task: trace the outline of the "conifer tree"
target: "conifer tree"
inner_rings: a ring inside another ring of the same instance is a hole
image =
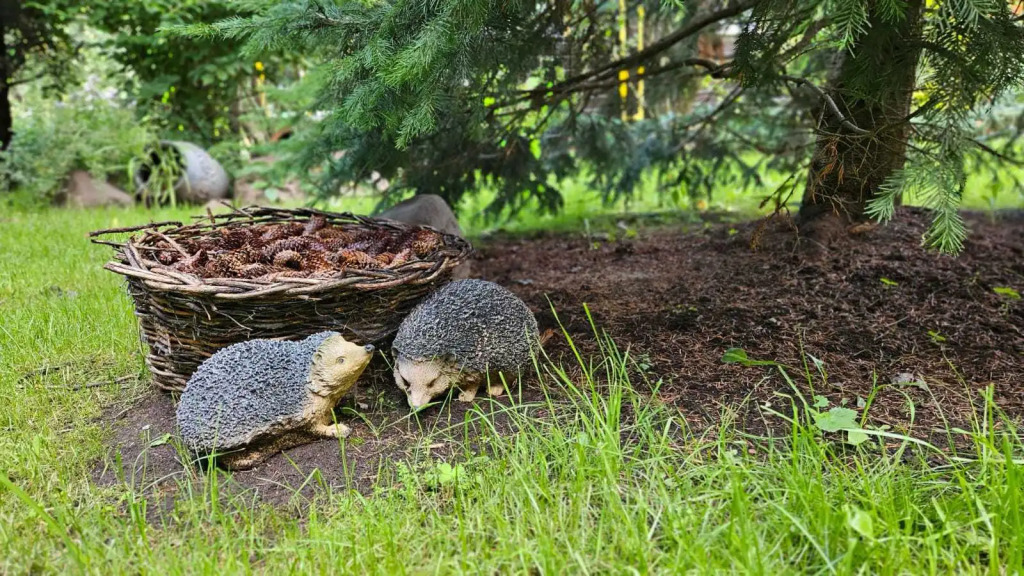
[[[336,149],[348,151],[326,169],[326,188],[379,171],[399,187],[440,194],[453,202],[484,183],[499,191],[492,209],[517,208],[531,198],[553,211],[561,204],[558,182],[566,176],[587,177],[611,199],[630,192],[649,174],[665,188],[699,196],[724,186],[762,187],[758,175],[766,168],[792,175],[773,196],[777,203],[802,192],[801,224],[809,234],[823,234],[871,218],[886,220],[906,194],[920,195],[936,215],[925,244],[951,253],[961,250],[965,232],[957,210],[965,182],[965,162],[981,154],[1004,160],[1009,152],[977,140],[973,124],[1024,84],[1024,19],[1019,0],[700,0],[668,1],[385,0],[335,3],[324,0],[308,0],[285,3],[257,3],[256,15],[187,28],[187,34],[243,39],[251,53],[300,48],[321,61],[318,109],[331,111],[307,149],[306,167],[326,161]],[[697,38],[731,23],[742,29],[733,57],[725,61],[699,56]],[[719,95],[692,105],[696,88]],[[751,149],[762,153],[754,165],[749,159]],[[645,99],[636,101],[641,80]]]

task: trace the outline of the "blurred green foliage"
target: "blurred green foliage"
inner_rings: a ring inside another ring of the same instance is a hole
[[[126,87],[137,99],[140,113],[158,120],[163,132],[185,134],[201,145],[236,137],[239,116],[246,100],[254,98],[258,76],[268,72],[262,62],[258,71],[255,60],[240,57],[238,46],[234,43],[185,39],[162,32],[167,27],[219,19],[245,12],[244,4],[226,1],[190,0],[115,0],[89,5],[87,18],[90,24],[111,34],[105,43],[111,55],[126,70]]]
[[[0,153],[0,190],[19,188],[23,196],[38,202],[50,201],[63,187],[70,171],[84,170],[101,179],[109,180],[126,189],[130,189],[129,167],[132,159],[141,156],[146,148],[158,139],[151,122],[144,118],[140,121],[137,112],[128,100],[112,86],[101,81],[99,76],[91,75],[85,83],[59,100],[48,97],[40,86],[22,91],[19,96],[15,135],[9,148]]]

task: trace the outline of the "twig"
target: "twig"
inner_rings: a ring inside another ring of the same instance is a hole
[[[805,31],[802,37],[792,47],[781,54],[779,60],[783,62],[787,62],[802,52],[804,48],[808,45],[819,32],[829,24],[831,20],[828,18],[823,18],[812,23]]]
[[[869,131],[859,127],[851,121],[842,113],[832,97],[819,87],[805,78],[788,75],[783,75],[779,77],[786,81],[804,85],[810,88],[818,94],[825,102],[827,106],[842,126],[853,132],[864,135],[870,133]]]
[[[610,72],[614,73],[621,69],[631,68],[665,51],[685,39],[698,33],[706,27],[717,22],[739,15],[756,5],[756,0],[743,0],[735,4],[713,13],[695,19],[671,34],[666,36],[643,50],[598,67],[590,71],[578,74],[559,83],[550,88],[538,89],[542,93],[558,93],[570,90],[574,86],[588,80],[601,77]],[[720,67],[711,61],[695,58],[693,64],[702,66],[709,62],[715,68]]]
[[[539,88],[516,91],[519,96],[518,100],[494,106],[494,109],[504,108],[530,99],[532,103],[531,109],[541,104],[549,105],[556,102],[551,99],[538,99],[539,96],[559,96],[563,99],[571,94],[617,87],[622,81],[610,75],[596,76],[586,83],[578,84],[560,89],[552,88]],[[732,65],[731,61],[720,65],[712,61],[700,58],[689,58],[665,66],[648,70],[638,78],[649,79],[661,74],[687,67],[700,67],[706,69],[702,72],[697,72],[680,77],[677,79],[706,75],[716,78],[727,78],[731,76],[730,69]],[[496,113],[495,116],[504,116],[517,113],[513,111],[508,113]]]
[[[134,232],[154,227],[165,226],[171,225],[181,227],[182,223],[178,221],[163,221],[128,227],[106,229],[102,230],[91,231],[88,235],[90,238],[106,234],[119,233]]]
[[[57,371],[75,364],[72,360],[55,365],[48,365],[23,373],[19,378],[18,382],[22,382],[36,376],[45,376]]]
[[[93,388],[108,385],[119,385],[136,379],[136,375],[126,375],[110,380],[104,380],[91,382],[83,385],[68,388],[71,390],[77,390]]]
[[[1005,162],[1018,166],[1024,166],[1024,160],[1019,159],[1008,156],[975,139],[970,139],[970,142],[987,153]]]
[[[48,73],[44,71],[33,75],[28,77],[11,80],[7,82],[7,87],[12,88],[19,85],[26,84],[30,83],[45,77]]]
[[[744,91],[743,86],[736,86],[716,107],[716,108],[706,115],[687,123],[680,128],[684,131],[699,126],[705,126],[718,115],[730,107],[737,101]],[[694,137],[680,142],[675,148],[673,153],[678,153],[693,141]]]
[[[165,241],[183,256],[186,258],[190,258],[193,256],[187,252],[175,241],[169,237],[162,233],[158,231],[153,231],[152,234],[160,238]]]

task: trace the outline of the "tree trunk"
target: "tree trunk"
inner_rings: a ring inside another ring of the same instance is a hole
[[[13,133],[13,122],[11,109],[9,83],[8,85],[10,72],[7,68],[7,63],[10,59],[7,51],[7,47],[5,39],[6,28],[1,20],[0,22],[0,150],[6,150],[10,143]]]
[[[13,123],[9,91],[6,79],[0,79],[0,151],[7,149],[13,136]]]
[[[799,214],[802,232],[814,240],[825,243],[855,224],[865,220],[865,207],[884,181],[904,165],[909,134],[908,116],[920,57],[919,38],[922,22],[924,0],[909,0],[904,20],[890,24],[875,11],[869,16],[870,28],[857,42],[853,51],[844,53],[827,90],[848,121],[870,133],[860,134],[845,125],[823,102],[818,112],[821,123],[807,184]]]

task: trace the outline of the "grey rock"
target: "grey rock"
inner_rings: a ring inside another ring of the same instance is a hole
[[[88,208],[106,206],[130,206],[135,202],[130,195],[105,181],[94,179],[87,171],[74,171],[69,176],[67,187],[63,193],[57,197],[57,202],[71,207]]]
[[[378,217],[407,223],[415,225],[430,226],[442,232],[462,237],[463,233],[452,210],[445,200],[438,195],[430,194],[421,194],[401,202],[379,214]]]
[[[405,200],[382,212],[376,217],[422,226],[428,226],[448,234],[465,237],[453,211],[444,199],[437,195],[431,194],[421,194]],[[452,274],[452,279],[464,279],[469,277],[472,273],[470,261],[466,261],[455,268]]]
[[[230,179],[223,167],[204,149],[190,142],[169,140],[159,143],[162,149],[174,148],[179,154],[184,171],[174,186],[175,198],[181,202],[197,204],[203,204],[211,200],[225,199],[229,197],[230,189]],[[139,169],[134,176],[136,187],[141,190],[147,185],[145,172]]]

